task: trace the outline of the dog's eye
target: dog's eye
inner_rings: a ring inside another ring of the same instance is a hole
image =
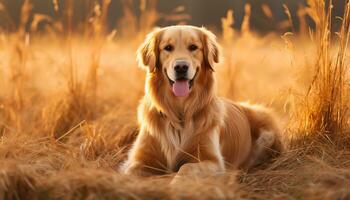
[[[172,45],[166,45],[164,48],[164,50],[168,51],[169,52],[170,52],[174,49]]]
[[[193,44],[188,47],[189,51],[194,51],[198,49],[198,46]]]

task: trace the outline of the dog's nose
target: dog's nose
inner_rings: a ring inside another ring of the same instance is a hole
[[[187,74],[189,66],[188,62],[184,61],[176,61],[174,68],[174,69],[176,73],[176,78],[178,79],[187,78]]]
[[[188,65],[184,64],[185,65],[176,65],[175,68],[174,68],[177,73],[184,73],[188,71]]]

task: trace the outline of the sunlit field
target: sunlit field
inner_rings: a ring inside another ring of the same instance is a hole
[[[25,0],[21,8],[19,26],[14,30],[0,29],[0,200],[5,199],[276,199],[316,199],[343,200],[350,199],[350,176],[349,85],[348,69],[350,62],[349,38],[350,4],[345,7],[344,15],[336,19],[343,24],[336,30],[332,29],[333,18],[329,14],[332,10],[321,0],[308,1],[308,6],[299,9],[315,22],[315,27],[309,29],[307,24],[300,23],[300,32],[294,31],[290,21],[284,22],[291,27],[291,32],[262,34],[250,29],[250,6],[246,5],[243,23],[240,29],[231,28],[234,21],[231,10],[227,10],[227,16],[221,20],[220,30],[212,30],[217,36],[222,48],[221,61],[215,68],[217,94],[233,100],[265,105],[271,108],[277,115],[283,128],[283,138],[289,148],[283,155],[248,172],[231,171],[214,178],[196,179],[190,178],[181,185],[169,185],[174,174],[146,178],[126,176],[118,173],[118,167],[125,160],[127,151],[138,133],[137,106],[144,93],[145,71],[136,65],[136,50],[148,32],[156,26],[155,21],[159,17],[155,8],[141,7],[141,19],[126,10],[123,22],[126,26],[110,30],[106,28],[107,11],[110,2],[105,0],[93,5],[90,18],[77,29],[72,23],[73,12],[72,1],[53,1],[54,10],[63,9],[61,17],[50,19],[43,16],[34,18],[27,29],[29,18],[33,8],[30,0]],[[52,20],[51,26],[39,29],[38,25],[44,20]],[[7,16],[7,8],[0,2],[0,12]],[[290,16],[287,6],[284,12]],[[143,24],[137,26],[132,23]]]

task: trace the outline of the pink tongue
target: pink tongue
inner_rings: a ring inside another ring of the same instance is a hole
[[[182,81],[175,81],[175,83],[173,85],[173,92],[175,95],[175,96],[179,97],[183,97],[188,95],[189,91],[189,81],[185,80],[180,80]]]

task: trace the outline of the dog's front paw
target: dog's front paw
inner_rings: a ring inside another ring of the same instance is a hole
[[[177,184],[186,181],[194,181],[208,179],[212,177],[214,177],[224,172],[224,170],[220,170],[220,168],[213,167],[210,163],[188,163],[184,165],[183,165],[175,176],[171,182],[171,184]]]
[[[171,182],[171,185],[179,184],[187,180],[194,180],[194,178],[198,178],[200,176],[201,172],[202,171],[198,168],[197,164],[192,163],[188,163],[188,164],[183,165],[174,177]]]

